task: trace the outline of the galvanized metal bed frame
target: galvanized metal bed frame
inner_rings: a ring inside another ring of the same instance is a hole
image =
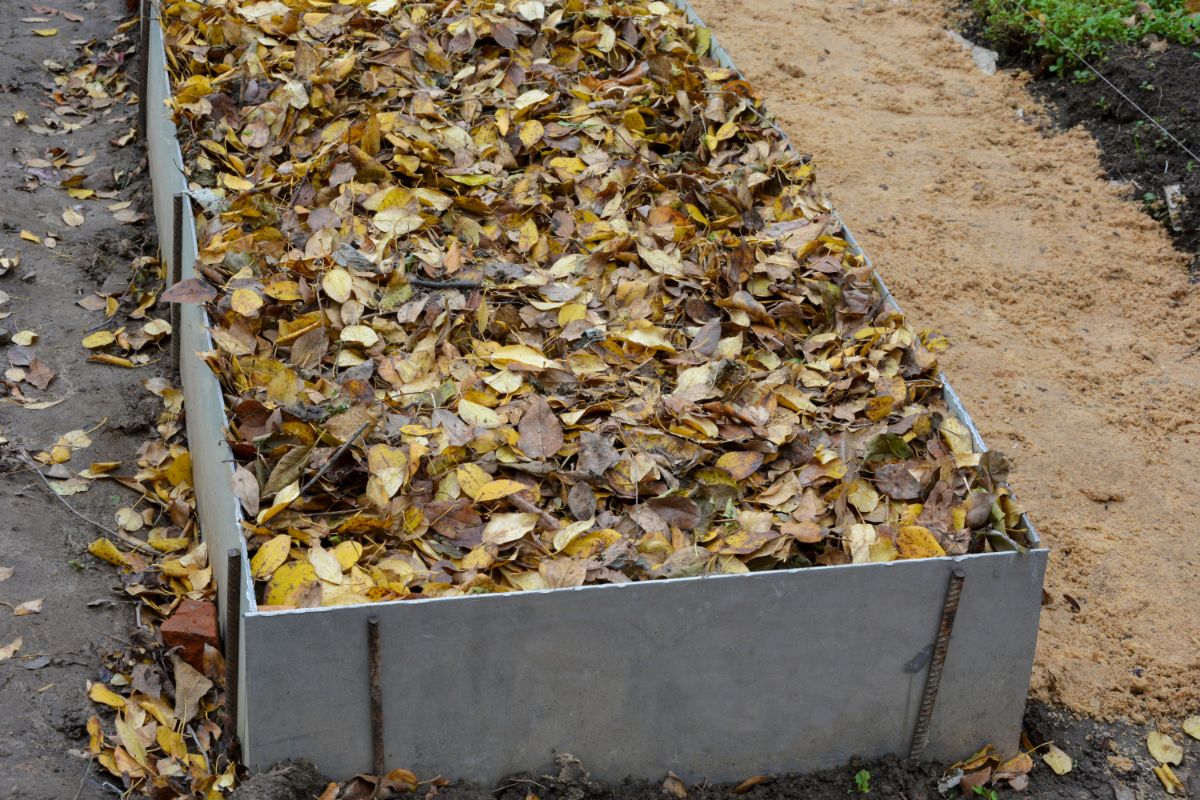
[[[1028,551],[655,581],[619,585],[292,610],[259,610],[249,573],[220,387],[197,353],[214,348],[203,307],[185,304],[177,310],[176,336],[201,529],[212,556],[227,644],[230,691],[244,761],[254,770],[284,758],[306,757],[334,778],[401,765],[427,777],[438,774],[489,784],[514,771],[547,768],[555,750],[573,753],[598,779],[661,778],[669,769],[686,780],[729,781],[760,773],[813,770],[842,764],[852,756],[914,755],[949,761],[987,742],[1014,753],[1033,659],[1047,553],[1030,525],[1033,547]],[[181,153],[167,104],[170,90],[163,33],[154,3],[143,0],[142,44],[144,121],[158,234],[173,279],[193,278],[198,242]],[[945,399],[982,451],[982,437],[948,383]],[[712,54],[722,66],[738,69],[713,38]],[[704,24],[686,0],[673,0],[695,24]],[[897,305],[881,280],[885,300]]]

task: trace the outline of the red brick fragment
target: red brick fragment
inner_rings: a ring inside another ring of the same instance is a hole
[[[217,622],[217,609],[213,602],[184,599],[172,616],[159,627],[164,644],[169,648],[180,647],[179,655],[197,670],[203,670],[203,656],[205,643],[218,649],[220,645]]]

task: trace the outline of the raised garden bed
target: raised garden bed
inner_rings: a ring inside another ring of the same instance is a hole
[[[524,148],[558,147],[545,161],[545,214],[492,225],[488,216],[535,191],[506,170],[455,157],[423,165],[425,117],[447,142],[446,111],[476,117],[433,80],[403,97],[405,113],[329,114],[353,72],[365,91],[398,82],[295,47],[286,81],[243,59],[246,74],[215,67],[244,38],[212,8],[190,20],[172,49],[178,119],[186,122],[187,160],[174,140],[161,27],[150,25],[149,138],[160,237],[175,242],[176,298],[210,301],[211,329],[199,304],[183,303],[181,360],[203,535],[248,580],[223,601],[239,625],[237,726],[251,767],[302,754],[333,776],[369,769],[374,762],[488,782],[568,749],[603,777],[679,775],[718,779],[832,765],[854,755],[919,751],[949,759],[986,742],[1014,749],[1033,653],[1045,552],[1003,487],[1003,470],[936,371],[935,342],[911,332],[855,244],[811,184],[811,170],[769,122],[709,32],[657,2],[599,15],[571,5],[573,46],[611,53],[621,35],[628,62],[610,74],[592,64],[586,80],[609,81],[619,96],[640,80],[683,83],[655,103],[618,110],[605,155],[562,122],[573,106],[586,118],[610,116],[544,76],[554,58],[525,65],[542,83],[518,93],[511,62],[497,74],[508,122],[491,143],[516,163]],[[326,6],[304,19],[264,2],[243,7],[271,48],[296,31],[319,43],[356,29],[378,63],[399,70],[418,39],[425,53],[487,66],[488,49],[537,45],[563,16],[540,3],[515,3],[490,30],[377,1],[370,10]],[[604,159],[620,181],[591,188],[585,209],[603,209],[640,179],[653,184],[619,226],[564,213],[562,184],[586,189],[586,172]],[[265,152],[229,155],[237,135],[262,144],[286,140],[305,170],[328,169],[279,207],[280,164]],[[260,113],[218,140],[205,127],[253,106]],[[415,334],[460,317],[465,330],[431,342]],[[330,115],[301,142],[300,109]],[[953,638],[938,637],[950,596],[959,610]],[[288,134],[271,129],[269,100],[277,91]],[[195,197],[205,212],[172,214],[175,195]],[[678,131],[654,126],[677,103]],[[277,216],[296,242],[272,225],[236,226]],[[558,103],[553,119],[529,119],[540,105]],[[267,579],[261,599],[250,576]]]

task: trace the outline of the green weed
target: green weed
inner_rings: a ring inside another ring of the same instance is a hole
[[[1053,56],[1055,60],[1050,69],[1061,74],[1064,67],[1074,61],[1071,49],[1086,59],[1101,57],[1112,45],[1136,42],[1150,33],[1175,42],[1190,44],[1200,40],[1200,20],[1186,12],[1185,0],[1148,0],[1153,13],[1140,16],[1136,14],[1137,0],[973,0],[974,9],[984,24],[986,35],[992,43],[1006,49]]]
[[[866,794],[871,791],[870,786],[871,773],[865,769],[857,772],[854,777],[855,785],[859,793]]]

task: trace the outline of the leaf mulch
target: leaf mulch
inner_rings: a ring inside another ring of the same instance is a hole
[[[256,579],[269,606],[301,606],[557,587],[1020,548],[1025,537],[999,455],[974,453],[966,426],[946,412],[935,359],[945,340],[915,331],[885,301],[813,179],[812,165],[788,146],[746,81],[710,58],[711,35],[665,3],[513,2],[492,6],[376,0],[367,4],[173,4],[166,9],[179,125],[199,214],[200,278],[170,288],[165,299],[208,304],[215,349],[206,357],[223,385]]]

